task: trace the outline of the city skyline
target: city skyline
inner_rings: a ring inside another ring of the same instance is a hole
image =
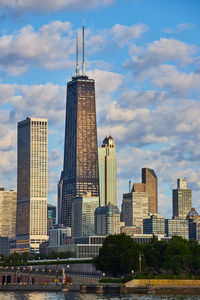
[[[199,4],[195,1],[169,1],[163,4],[155,0],[149,4],[146,0],[126,1],[126,6],[120,1],[104,1],[98,6],[96,1],[86,1],[84,14],[86,21],[86,57],[87,75],[96,81],[97,124],[99,146],[105,136],[111,134],[116,142],[118,165],[118,206],[120,207],[123,193],[128,192],[128,181],[139,182],[141,168],[145,167],[154,169],[159,180],[159,189],[158,204],[161,215],[172,216],[171,191],[176,186],[176,179],[186,177],[193,192],[193,205],[199,212],[200,206],[199,198],[200,193],[198,160],[200,156],[198,147],[199,139],[199,123],[198,116],[200,109],[198,94],[200,84],[199,67],[199,43],[197,39],[199,27],[198,12]],[[30,115],[49,118],[49,202],[55,204],[57,196],[57,183],[62,169],[63,157],[65,101],[66,84],[75,70],[75,34],[78,30],[79,40],[83,11],[79,11],[76,0],[71,8],[64,2],[63,6],[50,5],[48,9],[37,4],[25,8],[8,3],[8,7],[2,20],[0,43],[1,92],[0,105],[1,120],[0,151],[2,159],[0,165],[0,176],[1,186],[16,190],[16,123]]]

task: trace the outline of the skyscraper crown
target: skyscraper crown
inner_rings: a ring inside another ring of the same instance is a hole
[[[110,147],[114,148],[115,146],[114,140],[112,136],[110,135],[108,138],[107,135],[103,141],[103,143],[102,147]]]

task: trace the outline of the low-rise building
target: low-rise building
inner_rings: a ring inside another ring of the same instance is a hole
[[[55,247],[51,246],[48,246],[48,253],[49,255],[52,251],[61,252],[71,251],[73,253],[73,257],[78,258],[92,258],[96,256],[98,256],[100,248],[101,248],[106,237],[107,236],[87,236],[89,237],[75,238],[74,239],[74,244],[68,245],[63,245]]]
[[[141,234],[141,227],[135,226],[122,226],[120,230],[120,233],[125,233],[125,234],[130,236],[134,236],[134,234]]]

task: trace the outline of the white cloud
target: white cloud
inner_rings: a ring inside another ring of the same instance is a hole
[[[138,24],[131,26],[125,26],[120,24],[116,24],[110,29],[110,33],[113,37],[113,41],[114,39],[120,46],[124,46],[124,44],[133,39],[137,39],[141,37],[142,34],[148,30],[148,26],[144,24]]]
[[[0,7],[3,9],[10,9],[14,12],[17,13],[21,13],[34,10],[34,11],[42,13],[53,11],[74,10],[86,10],[100,6],[106,6],[112,4],[113,0],[100,0],[102,1],[94,0],[58,0],[60,1],[54,0],[43,1],[37,0],[0,0]]]
[[[47,117],[51,123],[54,123],[54,126],[59,126],[60,122],[64,122],[65,108],[66,103],[65,100],[66,96],[66,92],[65,88],[51,83],[48,83],[44,85],[34,85],[30,86],[26,85],[16,85],[18,84],[11,85],[5,84],[0,84],[0,103],[1,105],[9,103],[12,107],[7,121],[12,123],[12,124],[27,117],[28,116]],[[2,115],[3,111],[1,110]]]
[[[116,24],[110,28],[102,29],[97,32],[98,33],[93,33],[89,30],[90,29],[86,30],[86,36],[88,37],[86,42],[86,46],[89,52],[89,53],[94,54],[95,52],[103,50],[108,49],[112,50],[116,46],[120,48],[124,47],[127,43],[129,43],[133,40],[135,40],[141,38],[142,34],[148,31],[148,26],[144,24],[135,24],[131,26],[127,26],[120,24]]]
[[[169,101],[169,98],[167,92],[163,91],[151,90],[142,90],[138,91],[132,90],[128,90],[124,92],[123,92],[120,97],[120,103],[127,103],[130,108],[145,107],[143,106],[149,105],[153,105],[153,106],[161,104],[165,101]]]
[[[73,69],[75,66],[75,32],[72,28],[72,24],[69,22],[54,21],[42,26],[36,30],[30,25],[24,27],[10,35],[2,35],[0,38],[0,66],[4,71],[14,75],[18,75],[27,71],[32,66],[42,68],[49,70],[62,69]],[[104,50],[109,46],[117,45],[117,47],[121,47],[134,38],[139,38],[142,33],[147,30],[146,25],[140,24],[131,26],[129,27],[118,24],[109,29],[104,29],[96,33],[92,33],[89,28],[86,31],[86,41],[87,55],[93,54],[99,51]],[[104,66],[107,62],[103,62]]]
[[[43,26],[36,32],[32,26],[28,25],[12,35],[4,35],[0,37],[0,66],[6,71],[15,75],[25,72],[31,64],[39,67],[43,67],[47,69],[72,68],[72,62],[70,61],[70,57],[74,52],[74,37],[72,33],[71,24],[68,22],[55,21]]]
[[[190,30],[194,28],[194,25],[191,23],[183,23],[176,25],[173,29],[172,27],[164,29],[163,32],[171,34],[175,33],[176,34],[181,33],[186,30]]]
[[[154,77],[152,81],[153,85],[160,88],[167,88],[171,93],[180,95],[184,95],[191,89],[195,89],[200,90],[200,74],[192,72],[188,73],[178,71],[178,70],[175,66],[167,65],[162,65],[153,72]]]
[[[176,62],[176,64],[180,66],[184,66],[193,63],[194,59],[193,56],[197,49],[194,45],[189,45],[179,40],[162,38],[158,41],[155,41],[149,44],[147,48],[142,50],[141,48],[137,49],[135,45],[130,49],[130,54],[132,57],[132,62],[124,63],[125,67],[129,67],[133,68],[135,74],[138,79],[143,79],[147,76],[154,72],[154,69],[167,62]]]
[[[95,79],[96,91],[97,95],[102,96],[103,94],[112,93],[122,84],[123,76],[124,75],[116,73],[102,70],[94,69],[96,70],[88,71],[87,73],[90,78],[94,78]]]

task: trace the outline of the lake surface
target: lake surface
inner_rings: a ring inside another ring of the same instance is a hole
[[[69,293],[64,293],[58,292],[60,293],[50,292],[30,292],[32,293],[26,292],[0,292],[0,300],[107,300],[143,300],[151,300],[149,299],[156,300],[190,300],[188,299],[195,300],[200,299],[200,296],[196,295],[138,295],[134,294],[126,295],[101,295],[91,294]]]

